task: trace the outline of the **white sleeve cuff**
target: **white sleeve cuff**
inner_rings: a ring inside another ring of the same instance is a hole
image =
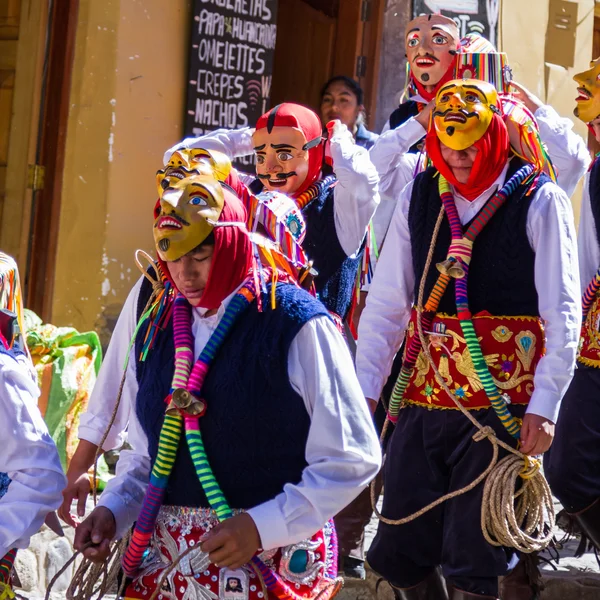
[[[122,538],[133,524],[134,519],[131,519],[127,506],[124,504],[123,499],[116,494],[114,494],[109,491],[106,491],[101,494],[97,506],[102,506],[110,510],[114,514],[116,525],[116,532],[115,539],[119,539]]]
[[[271,550],[285,546],[288,542],[287,524],[282,514],[278,504],[277,499],[273,499],[246,511],[253,520],[259,533],[263,550]]]
[[[547,392],[543,397],[543,392],[538,393],[534,392],[526,411],[527,414],[534,414],[548,419],[553,423],[557,422],[561,402],[548,398]]]
[[[380,378],[376,376],[361,375],[359,371],[357,375],[365,398],[369,398],[378,402],[384,386],[385,382],[382,382]]]

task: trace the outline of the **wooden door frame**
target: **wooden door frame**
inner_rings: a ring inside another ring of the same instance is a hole
[[[335,48],[334,75],[341,74],[347,75],[358,81],[364,91],[364,104],[371,123],[375,123],[375,116],[377,101],[379,70],[379,63],[385,4],[385,0],[368,0],[368,20],[363,22],[364,0],[344,0],[340,3],[337,24],[337,36]],[[367,56],[366,72],[363,77],[357,77],[357,61],[360,56]]]
[[[42,107],[39,124],[39,141],[36,163],[43,166],[45,171],[43,189],[34,192],[32,204],[29,248],[27,261],[26,286],[26,305],[39,314],[44,321],[50,319],[54,284],[64,164],[72,70],[75,48],[79,4],[79,0],[53,0],[49,21],[49,31]]]
[[[15,257],[24,278],[27,268],[27,258],[30,230],[32,193],[28,188],[28,165],[35,163],[41,104],[41,84],[43,73],[48,14],[48,0],[22,0],[15,78],[6,179],[6,192],[0,227],[1,250]]]

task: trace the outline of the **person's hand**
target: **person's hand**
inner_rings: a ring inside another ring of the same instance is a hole
[[[554,438],[555,426],[549,419],[538,415],[528,413],[524,416],[520,436],[521,445],[519,450],[523,453],[532,456],[540,455],[547,451],[550,447]]]
[[[74,544],[74,548],[82,553],[84,557],[93,562],[99,563],[104,561],[108,556],[110,552],[110,543],[116,534],[116,522],[113,513],[107,508],[100,506],[95,508],[92,512],[77,528],[75,532]]]
[[[215,566],[236,569],[249,562],[259,549],[261,545],[260,535],[251,516],[246,513],[241,513],[220,523],[204,536],[201,542],[201,550],[209,554],[209,559]]]
[[[416,121],[420,123],[425,130],[428,131],[430,116],[435,106],[435,99],[432,99],[415,118]]]
[[[69,469],[67,476],[67,485],[63,492],[63,502],[58,510],[58,514],[63,521],[73,527],[77,527],[79,523],[78,517],[81,518],[85,515],[86,500],[91,490],[91,485],[87,472],[81,474],[74,470]],[[73,500],[77,500],[77,518],[76,516],[71,513],[71,507]]]
[[[370,398],[366,398],[367,403],[372,416],[374,416],[378,403],[378,401]]]
[[[529,111],[533,114],[545,104],[536,96],[520,84],[513,81],[510,84],[512,90],[513,96],[524,104]]]

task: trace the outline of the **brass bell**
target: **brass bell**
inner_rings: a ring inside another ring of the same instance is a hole
[[[460,262],[455,257],[449,257],[442,262],[436,264],[436,266],[439,272],[450,277],[458,279],[464,278],[465,272]]]
[[[196,416],[200,415],[205,411],[206,405],[204,401],[200,400],[188,391],[179,387],[172,393],[171,400],[166,410],[166,414],[173,416],[179,412],[184,412],[191,416]]]
[[[193,398],[192,394],[186,390],[181,388],[179,388],[173,391],[172,397],[172,401],[176,407],[182,410],[187,409],[191,405]]]

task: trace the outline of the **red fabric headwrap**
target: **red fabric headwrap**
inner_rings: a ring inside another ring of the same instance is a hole
[[[475,199],[489,188],[498,177],[504,168],[509,157],[510,142],[507,128],[502,118],[495,113],[488,129],[482,138],[473,144],[478,150],[467,184],[463,184],[457,181],[451,169],[442,157],[440,142],[436,132],[435,127],[432,123],[426,138],[426,151],[433,164],[447,181],[465,198],[470,201]]]
[[[322,136],[322,124],[316,113],[307,107],[293,103],[283,103],[275,107],[260,117],[256,124],[257,130],[272,126],[296,128],[304,134],[307,143]],[[323,144],[321,143],[309,149],[308,154],[308,174],[302,185],[292,196],[296,197],[301,194],[320,177],[323,160]]]
[[[253,252],[251,242],[245,228],[234,225],[213,228],[215,243],[208,281],[198,306],[210,310],[217,309],[225,298],[238,288],[248,275],[253,263]],[[219,219],[220,222],[232,222],[247,223],[246,211],[241,201],[229,190],[224,187],[224,207]],[[166,273],[174,284],[170,277],[167,265],[159,259]]]
[[[414,83],[419,94],[426,102],[429,102],[435,98],[440,88],[446,83],[454,79],[455,66],[454,61],[442,78],[436,85],[432,92],[428,92],[425,88],[423,84],[417,80],[413,73],[411,73],[411,78],[413,83]]]

